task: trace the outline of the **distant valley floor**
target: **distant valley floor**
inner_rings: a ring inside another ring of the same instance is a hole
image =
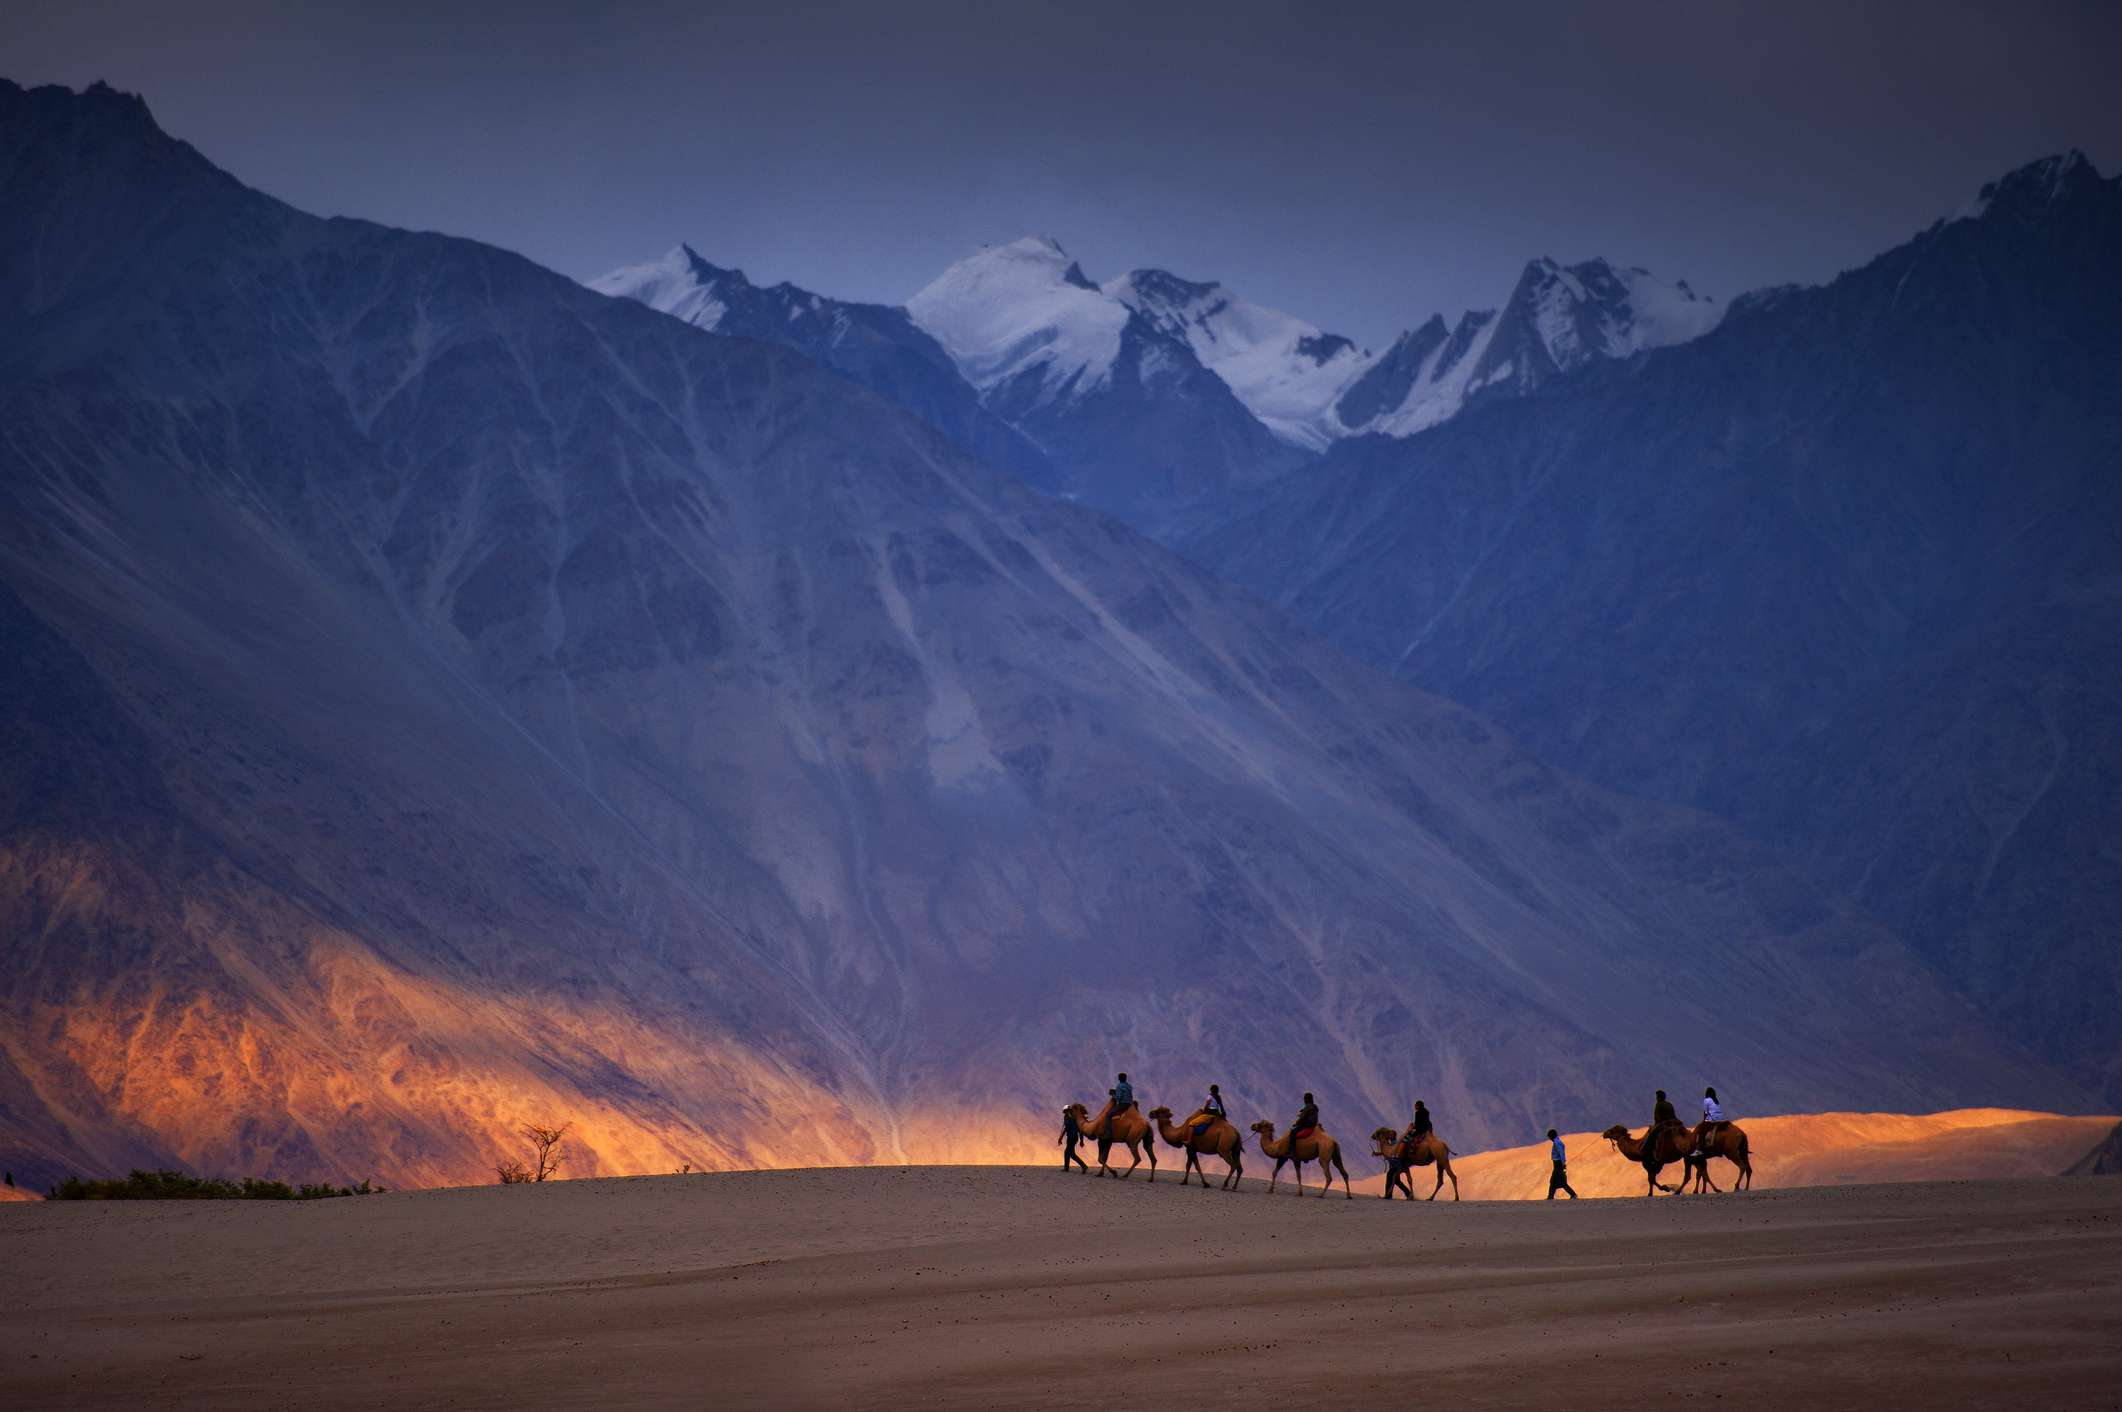
[[[1428,1205],[1192,1190],[1018,1168],[874,1168],[604,1180],[399,1194],[309,1203],[25,1203],[0,1209],[14,1307],[0,1324],[0,1404],[15,1406],[870,1406],[1343,1405],[1384,1396],[1395,1405],[1613,1407],[1686,1401],[1728,1406],[2114,1406],[2122,1391],[2122,1182],[2100,1178],[1873,1185],[1650,1201]]]

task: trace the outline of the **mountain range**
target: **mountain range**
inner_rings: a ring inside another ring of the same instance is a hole
[[[0,88],[0,622],[12,669],[0,678],[0,1155],[25,1180],[151,1164],[414,1183],[481,1180],[525,1119],[572,1122],[576,1173],[1038,1155],[1057,1108],[1128,1068],[1147,1100],[1182,1102],[1216,1079],[1241,1114],[1281,1117],[1306,1087],[1352,1132],[1426,1099],[1462,1145],[1639,1115],[1649,1089],[1711,1075],[1745,1109],[2089,1102],[2086,1084],[2010,1037],[1892,929],[1716,816],[1575,779],[1466,709],[1377,670],[1119,521],[973,456],[955,436],[1026,437],[1065,476],[1036,389],[1089,393],[1079,345],[1036,358],[991,339],[978,408],[945,395],[913,413],[876,385],[936,387],[906,322],[807,304],[818,356],[741,332],[796,296],[718,281],[729,330],[706,330],[472,242],[305,214],[235,182],[117,91]],[[1192,346],[1131,305],[1115,333],[1064,297],[1071,326],[1118,339],[1106,382],[1158,387],[1155,359]],[[908,317],[962,369],[978,349],[944,300],[916,299]],[[1224,416],[1211,373],[1185,415]]]
[[[1629,793],[1705,808],[1775,845],[1827,890],[1855,898],[1931,959],[2010,1032],[2118,1101],[2122,1093],[2122,422],[2122,186],[2074,152],[2007,173],[1958,214],[1827,285],[1740,299],[1713,332],[1683,346],[1593,368],[1506,408],[1475,409],[1420,437],[1343,442],[1315,468],[1225,512],[1184,546],[1206,567],[1260,591],[1360,657],[1492,717],[1543,758]]]
[[[680,245],[658,261],[623,268],[589,282],[599,292],[632,298],[700,327],[783,343],[885,393],[990,462],[1015,466],[1032,483],[1110,511],[1159,538],[1180,538],[1235,497],[1301,470],[1338,440],[1368,433],[1403,437],[1490,402],[1533,394],[1564,373],[1698,337],[1714,326],[1724,310],[1687,287],[1597,259],[1566,267],[1544,258],[1530,262],[1504,306],[1467,313],[1453,326],[1436,316],[1377,355],[1293,316],[1248,301],[1224,287],[1146,268],[1097,284],[1050,238],[1027,238],[967,255],[898,309],[841,302],[784,284],[763,291]],[[1051,465],[1039,467],[986,431],[961,435],[974,403],[1039,447]],[[871,369],[885,344],[924,371],[917,396],[904,393],[911,380]],[[946,361],[959,374],[953,390],[936,386]],[[850,326],[864,329],[854,358],[845,351]]]

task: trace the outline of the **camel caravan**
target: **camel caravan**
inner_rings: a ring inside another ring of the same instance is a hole
[[[1201,1159],[1213,1156],[1225,1165],[1220,1190],[1236,1191],[1242,1179],[1246,1135],[1230,1120],[1217,1085],[1210,1085],[1208,1096],[1183,1122],[1173,1123],[1173,1109],[1162,1105],[1142,1114],[1124,1071],[1095,1117],[1082,1102],[1067,1104],[1062,1115],[1063,1169],[1091,1170],[1075,1150],[1083,1140],[1097,1143],[1097,1175],[1125,1180],[1148,1159],[1151,1183],[1157,1179],[1157,1141],[1184,1153],[1183,1186],[1198,1176],[1204,1191],[1210,1184]],[[1648,1196],[1722,1190],[1708,1176],[1710,1158],[1726,1159],[1738,1170],[1733,1190],[1750,1190],[1752,1172],[1747,1134],[1723,1115],[1714,1087],[1705,1092],[1702,1121],[1691,1127],[1681,1122],[1663,1090],[1656,1092],[1652,1122],[1640,1138],[1619,1124],[1601,1134],[1627,1162],[1645,1168]],[[1339,1142],[1322,1128],[1313,1095],[1307,1092],[1295,1122],[1279,1137],[1274,1123],[1262,1119],[1249,1126],[1262,1155],[1274,1161],[1267,1192],[1275,1192],[1285,1166],[1291,1166],[1298,1195],[1304,1194],[1304,1164],[1317,1163],[1323,1179],[1318,1196],[1329,1196],[1338,1174],[1345,1199],[1354,1198]],[[1425,1103],[1417,1100],[1414,1117],[1405,1130],[1383,1125],[1371,1133],[1372,1155],[1386,1164],[1384,1200],[1399,1195],[1416,1200],[1409,1174],[1416,1168],[1434,1168],[1435,1184],[1424,1200],[1434,1200],[1449,1181],[1455,1202],[1460,1196],[1450,1148],[1436,1133]],[[1553,1168],[1547,1197],[1577,1194],[1568,1185],[1565,1146],[1555,1129],[1547,1130]],[[1131,1161],[1124,1172],[1111,1166],[1112,1149],[1125,1145]],[[1683,1172],[1678,1185],[1659,1182],[1660,1172],[1677,1164]]]

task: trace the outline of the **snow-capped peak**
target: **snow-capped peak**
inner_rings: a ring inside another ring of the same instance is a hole
[[[679,243],[658,260],[624,267],[586,282],[588,287],[607,296],[629,298],[708,330],[714,330],[728,310],[734,296],[753,287],[740,270],[715,267],[685,243]]]
[[[1310,449],[1323,449],[1337,434],[1331,411],[1342,391],[1371,364],[1371,356],[1341,336],[1328,334],[1302,319],[1240,299],[1220,284],[1190,281],[1160,269],[1138,270],[1108,282],[1103,290],[1166,333],[1187,342],[1201,363],[1217,374],[1261,422],[1283,440]]]
[[[1715,301],[1696,295],[1684,280],[1670,285],[1639,267],[1618,268],[1601,258],[1566,267],[1544,257],[1529,263],[1513,301],[1524,300],[1542,345],[1557,368],[1567,370],[1600,358],[1626,358],[1644,350],[1688,341],[1709,331],[1720,319],[1723,311]]]
[[[1002,246],[986,247],[960,260],[907,302],[907,313],[949,353],[967,379],[982,392],[1035,370],[1053,392],[1066,387],[1081,391],[1102,384],[1111,374],[1130,311],[1091,282],[1054,239],[1029,236]]]
[[[1722,318],[1722,306],[1694,292],[1684,281],[1668,284],[1640,268],[1619,268],[1600,258],[1568,266],[1543,258],[1529,262],[1504,309],[1469,313],[1450,331],[1437,319],[1401,339],[1355,381],[1334,405],[1335,420],[1345,433],[1370,431],[1403,437],[1445,421],[1479,400],[1530,393],[1557,374],[1600,360],[1627,358],[1645,350],[1685,342],[1709,332]]]

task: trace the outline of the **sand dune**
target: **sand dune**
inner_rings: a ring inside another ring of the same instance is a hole
[[[1979,1108],[1918,1115],[1883,1113],[1826,1113],[1739,1119],[1754,1152],[1755,1189],[1879,1182],[2058,1176],[2112,1131],[2117,1119],[2105,1116],[2067,1116],[2011,1109]],[[1476,1153],[1454,1160],[1462,1195],[1467,1199],[1511,1200],[1545,1198],[1549,1169],[1545,1140],[1525,1147]],[[1641,1169],[1626,1162],[1596,1132],[1565,1133],[1572,1187],[1582,1196],[1642,1196],[1645,1184]],[[1727,1188],[1737,1172],[1719,1159],[1711,1164],[1711,1180]],[[1428,1196],[1435,1179],[1432,1171],[1415,1173],[1417,1196]],[[1382,1176],[1358,1182],[1358,1191],[1382,1191]],[[1366,1156],[1365,1172],[1377,1165]]]
[[[1675,1398],[1735,1406],[2114,1406],[2122,1376],[2122,1182],[2086,1179],[1845,1187],[1684,1200],[1424,1205],[1192,1190],[1018,1168],[877,1168],[586,1181],[400,1194],[312,1203],[42,1203],[0,1207],[0,1241],[21,1303],[0,1328],[0,1406],[1103,1406],[1118,1403],[1316,1406],[1382,1396],[1464,1406],[1632,1406],[1653,1369]]]

